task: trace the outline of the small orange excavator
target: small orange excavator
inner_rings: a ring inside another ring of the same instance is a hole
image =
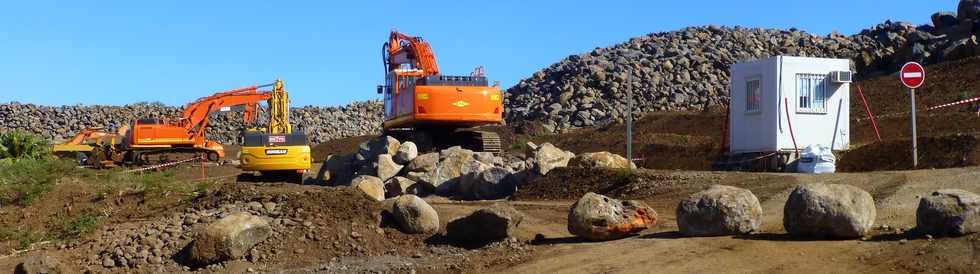
[[[266,91],[259,91],[258,89],[275,85],[269,85],[253,86],[220,92],[210,96],[201,98],[185,106],[181,117],[175,120],[151,118],[135,119],[130,124],[130,130],[125,132],[123,144],[128,153],[128,159],[139,164],[148,163],[152,155],[163,155],[174,152],[204,153],[209,161],[217,161],[225,156],[223,145],[216,142],[206,139],[205,132],[209,122],[209,115],[214,112],[230,110],[233,106],[244,106],[243,118],[246,123],[255,123],[258,102],[270,99],[270,93]]]
[[[386,77],[384,85],[378,86],[377,92],[384,96],[384,133],[403,141],[410,140],[416,143],[421,151],[427,151],[457,145],[476,151],[499,153],[501,149],[500,137],[495,132],[474,130],[475,127],[502,123],[502,95],[498,86],[489,86],[481,68],[469,76],[449,76],[441,74],[434,54],[429,44],[420,37],[414,37],[392,30],[387,42],[383,44],[382,54]]]
[[[223,145],[205,138],[205,133],[209,123],[209,114],[220,111],[228,111],[231,107],[244,106],[243,117],[246,123],[254,123],[257,117],[258,102],[270,99],[271,93],[267,91],[259,91],[258,89],[275,85],[269,85],[253,86],[221,92],[197,100],[186,105],[180,118],[175,119],[155,118],[146,118],[134,119],[130,123],[119,128],[116,133],[110,133],[101,128],[88,128],[80,132],[71,140],[63,144],[53,145],[52,150],[55,155],[63,157],[74,155],[82,165],[91,165],[98,168],[111,166],[116,163],[129,162],[139,165],[151,163],[155,155],[157,162],[167,162],[172,153],[203,153],[209,161],[217,161],[225,156]]]

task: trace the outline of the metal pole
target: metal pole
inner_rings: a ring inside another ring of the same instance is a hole
[[[627,102],[626,125],[626,133],[627,137],[626,148],[627,158],[629,163],[633,163],[632,146],[632,134],[633,120],[632,113],[633,108],[632,97],[632,89],[630,86],[627,90]],[[632,172],[632,164],[630,164],[626,167]]]
[[[910,89],[911,107],[911,119],[912,139],[913,161],[913,168],[917,168],[918,163],[917,150],[917,136],[916,113],[916,106],[915,93],[915,89]]]

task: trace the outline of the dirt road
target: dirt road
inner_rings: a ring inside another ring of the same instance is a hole
[[[761,231],[749,236],[686,238],[677,233],[675,210],[678,199],[707,186],[711,183],[692,183],[665,193],[642,198],[657,210],[661,217],[657,228],[632,238],[607,242],[581,242],[567,233],[564,220],[572,200],[539,202],[511,202],[529,217],[522,226],[527,234],[542,234],[545,238],[534,243],[539,245],[536,254],[525,263],[511,267],[492,269],[488,272],[525,273],[888,273],[926,272],[931,273],[977,273],[980,268],[980,242],[977,236],[930,240],[904,232],[915,225],[915,210],[920,196],[942,188],[960,188],[976,192],[980,190],[977,177],[980,167],[959,169],[826,175],[719,173],[721,183],[748,188],[760,198],[765,214]],[[873,235],[865,240],[841,240],[797,239],[786,236],[781,224],[783,204],[794,184],[809,182],[823,182],[851,184],[869,191],[875,199],[878,215]],[[447,205],[438,205],[441,211],[450,211]],[[648,173],[661,173],[656,171],[644,171]]]

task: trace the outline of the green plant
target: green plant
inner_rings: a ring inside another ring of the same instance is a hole
[[[72,218],[65,216],[54,220],[56,236],[60,239],[71,239],[95,230],[98,226],[98,222],[101,216],[99,212],[90,208],[81,211],[79,214]]]
[[[616,173],[615,181],[617,185],[627,185],[635,183],[640,179],[637,174],[633,169],[629,168],[622,168],[624,169],[619,169]]]
[[[7,227],[0,227],[0,240],[5,241],[16,241],[18,245],[18,249],[22,250],[29,248],[33,244],[44,240],[45,238],[43,234],[31,232],[25,232],[15,229]]]
[[[21,131],[0,132],[0,159],[6,158],[21,159],[42,159],[49,155],[48,145],[48,140],[41,136],[34,134]]]
[[[192,190],[187,192],[184,197],[183,202],[192,202],[196,199],[204,195],[209,187],[216,182],[210,181],[200,181],[195,183]]]
[[[528,148],[527,144],[528,140],[525,138],[518,138],[509,148],[509,150],[514,151],[524,151]]]

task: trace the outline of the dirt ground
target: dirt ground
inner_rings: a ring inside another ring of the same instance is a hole
[[[78,263],[95,250],[101,231],[123,229],[168,216],[185,208],[214,208],[228,203],[255,201],[279,201],[285,215],[299,223],[310,222],[310,229],[302,226],[286,228],[280,237],[261,243],[256,249],[276,255],[264,260],[238,260],[215,268],[198,270],[204,273],[245,273],[249,268],[264,273],[406,273],[560,273],[762,273],[781,272],[818,273],[976,273],[980,259],[980,236],[929,239],[908,231],[915,225],[914,214],[919,198],[941,188],[960,188],[980,193],[976,180],[980,167],[906,171],[890,171],[818,175],[685,171],[640,170],[634,178],[616,172],[561,168],[522,187],[512,200],[467,202],[435,197],[426,198],[439,212],[442,226],[452,219],[497,202],[510,204],[526,215],[516,240],[478,248],[456,246],[439,235],[406,235],[381,224],[379,206],[350,188],[262,182],[236,182],[235,170],[228,167],[211,167],[207,173],[226,177],[192,202],[181,202],[174,198],[124,194],[103,199],[82,181],[62,183],[40,201],[26,208],[8,207],[0,209],[5,225],[37,226],[39,231],[45,229],[45,214],[62,214],[88,207],[113,210],[96,231],[73,240],[53,240],[37,243],[28,252],[17,252],[9,241],[0,260],[0,271],[9,271],[27,255],[45,253],[95,273],[154,273],[155,268],[107,269]],[[787,236],[781,225],[782,206],[793,185],[810,182],[847,183],[869,191],[876,201],[878,215],[872,236],[863,240],[796,239]],[[725,184],[751,189],[761,200],[765,214],[761,231],[745,236],[687,238],[678,234],[674,214],[678,200],[713,184]],[[606,242],[583,242],[566,232],[566,213],[576,197],[590,191],[614,197],[643,200],[660,213],[657,227],[630,238]],[[199,177],[196,167],[184,169],[179,177]],[[177,273],[190,271],[182,268],[158,268]]]

